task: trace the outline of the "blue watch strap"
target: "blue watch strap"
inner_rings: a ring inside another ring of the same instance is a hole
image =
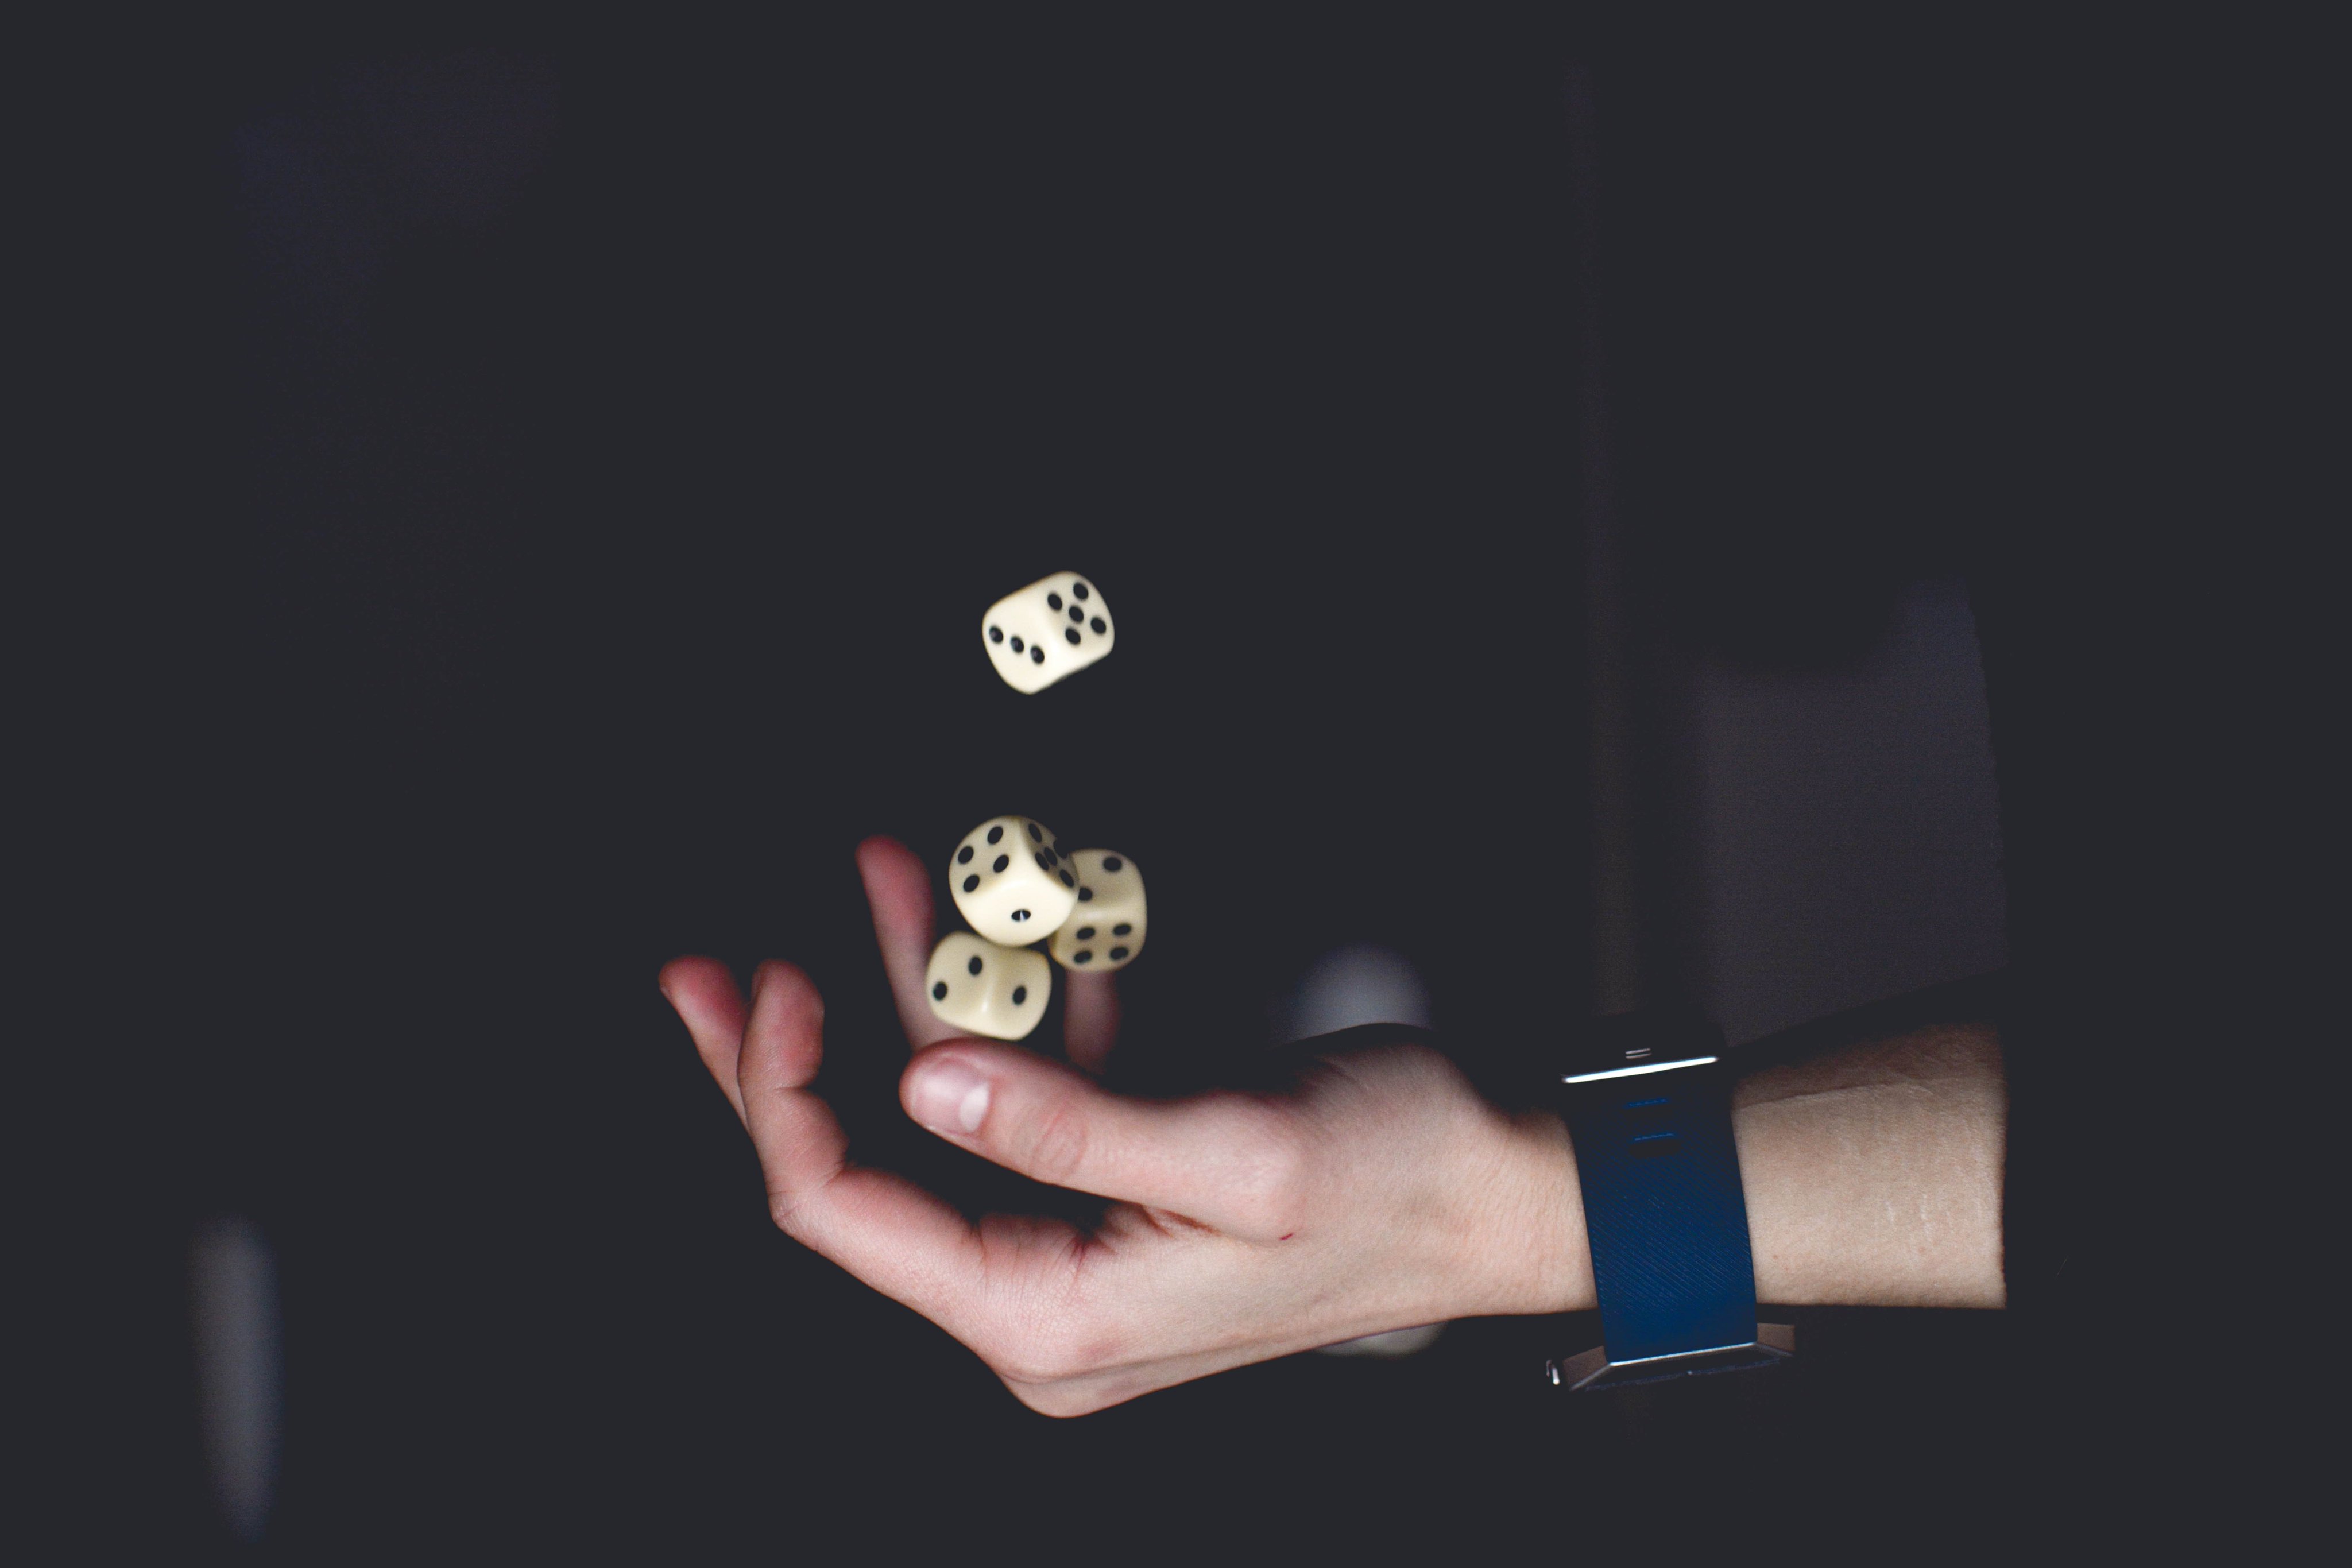
[[[1717,1067],[1695,1066],[1570,1087],[1567,1115],[1580,1185],[1608,1360],[1616,1364],[1739,1346],[1756,1340],[1755,1287],[1745,1204],[1729,1122],[1727,1090]]]
[[[1561,1105],[1575,1155],[1605,1344],[1573,1365],[1554,1363],[1554,1380],[1591,1387],[1782,1360],[1793,1343],[1782,1330],[1759,1335],[1748,1220],[1729,1113],[1729,1078],[1717,1053],[1720,1036],[1705,1031],[1621,1028],[1604,1032],[1601,1050],[1585,1059],[1583,1071],[1564,1074]]]

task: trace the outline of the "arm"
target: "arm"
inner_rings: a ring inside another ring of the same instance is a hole
[[[1085,1072],[996,1042],[948,1037],[921,995],[933,919],[927,871],[901,845],[876,839],[858,854],[887,970],[914,1054],[899,1087],[908,1113],[936,1134],[1034,1178],[1116,1200],[1092,1230],[1034,1217],[991,1215],[975,1221],[896,1174],[851,1163],[839,1121],[811,1086],[822,1057],[823,1003],[803,974],[782,962],[761,965],[747,1001],[721,965],[688,957],[665,968],[662,986],[758,1148],[774,1221],[789,1235],[934,1321],[981,1355],[1023,1401],[1047,1414],[1078,1415],[1196,1376],[1368,1333],[1458,1316],[1568,1311],[1594,1304],[1570,1148],[1556,1117],[1502,1115],[1436,1051],[1373,1028],[1316,1041],[1286,1089],[1148,1103],[1110,1093]],[[1735,1113],[1762,1297],[1786,1302],[1998,1305],[2001,1095],[1997,1046],[1988,1031],[1947,1029],[1857,1047],[1757,1074],[1739,1087]],[[1072,1014],[1071,1060],[1099,1063],[1117,1014],[1113,997],[1087,990]]]
[[[2007,1098],[1999,1039],[1990,1025],[1940,1025],[1857,1042],[1741,1076],[1733,1093],[1733,1123],[1746,1197],[1759,1301],[1778,1304],[1997,1308],[2005,1304],[2001,1223]],[[1505,1275],[1479,1312],[1531,1313],[1589,1310],[1597,1305],[1571,1144],[1558,1116],[1537,1112],[1487,1130],[1508,1153],[1497,1156],[1494,1202],[1479,1225],[1481,1272]]]
[[[1744,1077],[1734,1092],[1734,1126],[1747,1192],[1759,1299],[1785,1304],[1994,1307],[2004,1305],[2001,1218],[2007,1100],[1999,1038],[1990,1025],[1935,1027],[1856,1044]]]

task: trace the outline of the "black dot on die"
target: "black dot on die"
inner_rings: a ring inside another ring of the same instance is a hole
[[[1083,601],[1088,598],[1090,591],[1087,585],[1081,580],[1074,580],[1072,586],[1072,592],[1076,599]]]
[[[934,1000],[942,1000],[947,996],[949,988],[945,981],[940,981],[935,983],[931,988],[931,995]]]
[[[989,641],[992,643],[1002,643],[1004,640],[1004,634],[1001,627],[992,625],[988,628]]]
[[[1041,828],[1034,822],[1026,823],[1028,832],[1034,842],[1043,842],[1043,833]]]
[[[1075,886],[1075,880],[1071,873],[1065,869],[1057,873],[1066,887]]]
[[[968,844],[960,849],[956,859],[958,864],[968,864],[972,858],[974,852],[972,847]]]
[[[1058,593],[1049,593],[1047,601],[1050,609],[1058,612],[1063,609],[1063,601]]]
[[[1049,869],[1058,863],[1059,858],[1057,852],[1052,845],[1048,844],[1042,852],[1042,858],[1045,863]]]
[[[1024,909],[1017,909],[1012,912],[1010,918],[1015,923],[1023,923],[1031,918],[1031,911]]]
[[[1081,965],[1087,964],[1091,962],[1093,955],[1090,950],[1081,949],[1073,955],[1073,962]]]
[[[1001,873],[1005,870],[1009,863],[1009,855],[1000,854],[994,858],[991,868],[993,873]]]
[[[1016,654],[1024,651],[1024,644],[1023,639],[1016,634],[1011,641],[1011,648]]]
[[[1012,994],[1012,1003],[1017,1007],[1024,1004],[1027,993],[1025,987],[1016,987]]]
[[[982,973],[983,966],[983,962],[981,956],[975,955],[969,959],[967,967],[968,973],[975,977]]]
[[[964,892],[969,893],[976,889],[980,883],[981,879],[978,873],[967,875],[961,885]]]
[[[1091,630],[1097,634],[1104,634],[1107,631],[1107,624],[1102,617],[1097,616],[1090,622]]]
[[[1000,824],[991,828],[986,837],[986,841],[989,844],[992,845],[1000,841],[1005,829]]]
[[[1096,934],[1096,928],[1089,926],[1079,928],[1076,935],[1078,941],[1090,941]]]
[[[1082,887],[1078,891],[1078,898],[1080,902],[1090,902],[1094,895],[1091,888]]]
[[[1131,935],[1133,928],[1131,923],[1121,922],[1113,927],[1113,936],[1122,937]]]
[[[1034,664],[1043,664],[1045,651],[1042,646],[1035,646],[1030,649],[1030,656]]]
[[[1037,853],[1033,857],[1039,869],[1048,871],[1052,869],[1046,855],[1042,852]]]
[[[1077,605],[1074,604],[1069,607],[1067,613],[1073,622],[1083,624],[1086,619],[1084,611]]]
[[[1066,629],[1065,635],[1067,641],[1073,645],[1078,644],[1080,641],[1079,632],[1075,628]]]
[[[1109,957],[1114,961],[1124,960],[1129,955],[1129,949],[1124,946],[1115,946],[1109,950]]]
[[[1124,863],[1122,858],[1116,856],[1110,856],[1106,858],[1103,863],[1103,869],[1108,873],[1116,873],[1121,871]]]

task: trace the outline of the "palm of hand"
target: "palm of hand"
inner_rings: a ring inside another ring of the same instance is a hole
[[[1545,1125],[1503,1119],[1438,1052],[1377,1028],[1327,1038],[1286,1092],[1223,1092],[1168,1103],[1113,1096],[1083,1072],[1005,1044],[960,1038],[930,1013],[921,988],[934,923],[928,873],[904,846],[877,838],[858,852],[877,940],[913,1056],[900,1086],[908,1113],[934,1134],[1035,1179],[1117,1199],[1092,1229],[1034,1217],[992,1214],[972,1223],[936,1196],[895,1174],[848,1163],[841,1124],[810,1085],[822,1056],[822,1001],[805,976],[788,963],[762,964],[747,1003],[722,965],[687,957],[666,967],[661,984],[757,1146],[776,1223],[788,1234],[937,1322],[981,1355],[1026,1405],[1052,1415],[1077,1415],[1202,1375],[1324,1343],[1467,1312],[1528,1310],[1558,1285],[1497,1264],[1496,1237],[1535,1223],[1549,1202]],[[1098,1071],[1116,1040],[1117,1001],[1110,975],[1068,976],[1069,1060]]]

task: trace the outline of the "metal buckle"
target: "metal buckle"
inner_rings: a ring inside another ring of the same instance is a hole
[[[1748,1370],[1784,1364],[1795,1356],[1795,1332],[1792,1325],[1758,1323],[1756,1341],[1743,1345],[1720,1347],[1620,1363],[1609,1362],[1604,1345],[1565,1359],[1547,1361],[1545,1370],[1550,1385],[1581,1392],[1678,1379],[1685,1376]]]

